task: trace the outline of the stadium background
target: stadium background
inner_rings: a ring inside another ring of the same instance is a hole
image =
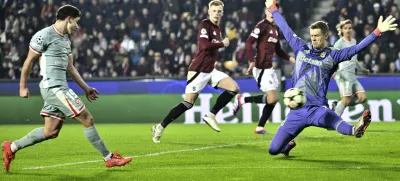
[[[140,123],[159,122],[172,106],[181,101],[187,68],[197,48],[196,44],[197,24],[206,17],[208,0],[98,0],[42,1],[0,0],[0,124],[22,124],[43,123],[38,113],[43,103],[38,93],[39,70],[38,63],[33,66],[29,87],[34,96],[28,101],[18,97],[18,82],[21,67],[28,51],[28,44],[32,35],[39,30],[54,23],[55,12],[60,5],[67,3],[77,6],[83,14],[80,24],[81,28],[72,40],[75,65],[88,84],[99,89],[102,94],[98,101],[88,106],[98,122],[129,123]],[[281,11],[294,31],[308,41],[307,25],[317,19],[323,19],[330,24],[330,37],[327,43],[331,46],[338,38],[335,26],[340,20],[351,19],[355,24],[355,38],[359,41],[374,30],[379,14],[386,16],[390,14],[399,19],[399,1],[387,0],[330,0],[326,1],[308,0],[280,0]],[[393,32],[384,34],[358,56],[363,66],[371,71],[372,75],[359,78],[366,89],[369,99],[366,106],[373,110],[373,121],[389,121],[400,120],[400,97],[398,93],[400,89],[400,29]],[[218,68],[226,72],[237,80],[242,92],[251,93],[258,93],[254,80],[243,75],[247,65],[244,44],[255,24],[263,18],[263,8],[258,0],[226,0],[221,26],[224,34],[231,42],[228,48],[220,50]],[[199,121],[200,115],[205,114],[215,100],[218,91],[208,87],[197,102],[197,108],[181,117],[178,122],[194,123]],[[259,115],[259,107],[255,105],[250,106],[242,111],[237,118],[232,117],[229,104],[217,118],[219,122],[234,123],[239,122],[248,123],[256,120]],[[281,91],[287,89],[290,85],[291,64],[276,57],[273,65],[280,75],[282,82]],[[354,120],[360,115],[363,108],[359,106],[344,112],[345,120]],[[272,122],[282,122],[286,109],[279,105],[274,111]],[[335,83],[332,79],[328,96],[332,100],[340,99]],[[292,52],[283,38],[282,45],[287,52]],[[71,87],[79,93],[83,92],[72,82]]]

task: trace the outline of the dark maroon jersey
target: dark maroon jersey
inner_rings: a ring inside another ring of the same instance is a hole
[[[279,56],[284,59],[289,60],[289,56],[283,51],[280,45],[278,29],[275,25],[271,24],[268,20],[264,19],[257,24],[252,32],[248,38],[246,42],[246,55],[250,62],[255,61],[255,67],[261,69],[266,69],[272,67],[272,59],[275,52]],[[256,45],[257,54],[254,58],[253,47],[254,42],[257,42],[257,47]]]
[[[189,71],[193,71],[209,73],[214,69],[214,65],[217,60],[218,49],[224,47],[222,40],[221,31],[220,27],[212,23],[209,19],[205,19],[199,24],[198,29],[197,40],[198,50],[195,55],[194,58],[189,66]]]

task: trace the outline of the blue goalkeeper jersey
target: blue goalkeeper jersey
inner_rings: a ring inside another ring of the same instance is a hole
[[[350,47],[338,50],[326,47],[320,50],[314,48],[308,45],[292,31],[285,20],[279,12],[276,10],[272,12],[275,21],[283,33],[284,36],[295,53],[296,61],[294,69],[292,73],[292,86],[303,90],[306,96],[306,105],[328,106],[328,101],[326,97],[329,83],[332,75],[336,70],[340,62],[351,59],[356,54],[361,51],[374,41],[379,34],[379,32],[375,31],[358,44]]]

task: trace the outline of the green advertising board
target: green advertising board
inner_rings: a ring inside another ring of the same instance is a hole
[[[89,111],[94,115],[96,123],[155,123],[160,122],[173,106],[182,101],[183,95],[179,94],[134,94],[132,95],[127,94],[123,95],[103,95],[95,102],[91,103],[85,102]],[[380,121],[391,122],[396,120],[400,120],[400,97],[396,91],[367,91],[368,100],[365,104],[346,109],[343,115],[343,119],[349,121],[356,121],[366,107],[372,110],[372,121]],[[20,98],[17,96],[0,96],[0,124],[42,124],[43,120],[39,114],[43,104],[42,100],[40,96],[32,96],[29,100]],[[240,123],[248,123],[257,122],[261,112],[263,105],[245,104],[237,116],[233,116],[232,110],[233,104],[229,103],[217,116],[217,121],[222,124],[225,123],[233,124]],[[203,115],[207,114],[214,103],[219,94],[212,94],[207,93],[200,94],[199,98],[193,108],[180,117],[176,122],[191,124],[199,123]],[[284,106],[281,100],[276,106],[272,115],[270,121],[275,123],[279,123],[283,121],[289,109]],[[338,93],[334,92],[328,93],[329,101],[338,100]],[[76,121],[67,118],[66,123],[75,123]],[[246,96],[250,93],[242,93]]]

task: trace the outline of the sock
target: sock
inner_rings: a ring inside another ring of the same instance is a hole
[[[104,157],[104,161],[106,161],[106,162],[110,160],[112,158],[113,154],[113,153],[110,152],[109,154]]]
[[[270,104],[266,104],[263,109],[263,112],[261,118],[260,118],[258,126],[260,127],[264,127],[267,121],[271,115],[273,110],[275,106],[275,104],[271,105]]]
[[[256,131],[260,131],[264,129],[264,127],[258,126],[256,127]]]
[[[18,152],[18,148],[15,143],[16,142],[12,142],[10,146],[11,150],[11,152],[16,153],[17,150]]]
[[[340,116],[342,115],[345,108],[345,105],[341,103],[343,102],[339,101],[335,109],[335,113]]]
[[[105,145],[101,138],[100,137],[94,125],[93,127],[85,128],[83,128],[84,134],[85,136],[88,140],[103,156],[105,160],[105,161],[109,161],[105,159],[110,159],[112,153],[111,153]]]
[[[207,117],[215,118],[215,114],[211,112],[210,111],[207,115]]]
[[[13,142],[12,145],[14,144],[14,146],[12,146],[12,152],[14,152],[14,154],[17,150],[25,148],[41,142],[45,140],[46,140],[44,133],[44,129],[42,126],[41,128],[37,128],[33,130],[25,136],[20,139]]]
[[[342,120],[343,121],[338,122],[336,126],[335,127],[338,132],[345,135],[354,135],[354,126],[350,124],[349,123]]]
[[[188,102],[184,101],[182,102],[173,108],[160,124],[161,124],[162,127],[165,128],[174,120],[178,118],[180,116],[186,111],[193,107],[193,104],[192,104]]]
[[[265,105],[267,98],[266,100],[266,95],[256,95],[258,96],[245,97],[244,100],[245,103],[264,103]]]
[[[213,107],[210,112],[214,114],[215,115],[224,107],[226,106],[237,93],[237,92],[230,91],[226,90],[218,97],[216,102],[214,106]]]

